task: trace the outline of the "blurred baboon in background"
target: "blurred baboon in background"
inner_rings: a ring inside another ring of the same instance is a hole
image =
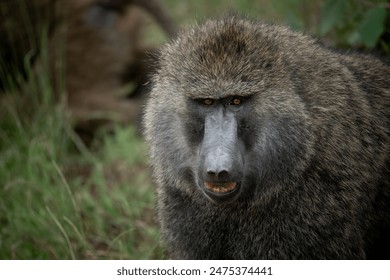
[[[69,16],[67,22],[67,45],[65,57],[67,58],[67,90],[69,94],[68,102],[75,119],[79,121],[77,128],[79,132],[93,130],[96,123],[100,124],[102,119],[107,118],[106,114],[110,113],[121,121],[138,121],[142,100],[139,96],[139,87],[146,82],[151,67],[145,55],[152,50],[142,45],[142,32],[145,25],[145,13],[142,13],[142,9],[152,14],[169,35],[173,35],[175,31],[170,18],[165,15],[165,20],[160,19],[164,11],[157,1],[145,1],[152,6],[142,5],[143,1],[89,1],[90,3],[82,5],[76,0],[72,0],[75,4],[70,6]],[[138,92],[122,92],[122,99],[120,95],[121,85],[132,82],[130,91]],[[124,95],[130,96],[131,100],[124,98]],[[95,114],[91,117],[91,111]]]
[[[80,133],[91,133],[99,125],[106,120],[133,121],[138,119],[142,101],[139,97],[140,88],[147,80],[151,67],[150,61],[146,59],[147,53],[152,51],[151,47],[146,47],[142,40],[142,32],[148,21],[146,17],[153,17],[168,36],[173,36],[176,32],[176,27],[167,12],[157,0],[148,1],[114,0],[71,0],[67,1],[53,0],[17,0],[0,2],[1,15],[5,20],[0,26],[0,34],[2,38],[1,54],[2,64],[7,66],[18,67],[25,63],[24,59],[27,53],[31,53],[33,63],[40,60],[40,30],[43,26],[47,26],[50,63],[53,83],[57,85],[62,74],[65,79],[67,102],[77,129]]]

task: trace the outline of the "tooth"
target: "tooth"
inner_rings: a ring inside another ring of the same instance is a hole
[[[218,193],[222,193],[230,191],[234,189],[237,185],[237,183],[236,182],[224,183],[217,183],[205,182],[204,185],[207,189],[211,190]]]

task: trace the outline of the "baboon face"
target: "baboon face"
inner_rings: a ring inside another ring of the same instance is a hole
[[[299,163],[299,157],[303,156],[306,140],[300,134],[305,133],[299,123],[301,121],[294,118],[290,119],[286,116],[275,115],[276,112],[256,112],[256,107],[259,97],[255,95],[251,96],[241,95],[231,95],[220,98],[215,97],[199,98],[187,98],[186,104],[187,117],[181,118],[184,134],[194,161],[191,166],[194,182],[206,197],[215,203],[227,203],[235,201],[236,199],[249,200],[267,190],[270,185],[275,185],[292,172]]]
[[[162,168],[161,173],[163,178],[157,180],[164,181],[171,178],[189,193],[198,191],[214,203],[229,203],[239,200],[249,200],[267,190],[269,185],[275,185],[296,170],[302,168],[301,163],[307,153],[308,145],[306,114],[304,107],[290,80],[288,71],[282,65],[283,55],[269,37],[265,38],[262,34],[252,27],[245,22],[234,23],[224,22],[221,26],[210,24],[204,29],[200,28],[189,32],[163,49],[159,73],[155,78],[155,84],[146,110],[147,138],[151,146],[152,162],[157,169]]]
[[[247,121],[246,113],[250,104],[250,98],[237,96],[230,96],[217,99],[209,98],[191,99],[187,100],[188,103],[189,113],[198,121],[185,123],[187,133],[192,136],[187,138],[194,143],[197,151],[195,176],[197,184],[206,196],[215,202],[226,202],[234,200],[240,193],[244,178],[245,172],[244,167],[246,159],[245,157],[246,147],[251,141],[249,135],[243,135],[243,127]],[[194,125],[199,128],[194,134],[193,129]]]

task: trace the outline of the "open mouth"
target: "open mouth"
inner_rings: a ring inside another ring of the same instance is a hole
[[[205,188],[213,192],[218,193],[227,193],[232,191],[237,188],[237,183],[235,182],[222,183],[204,182],[204,184]]]

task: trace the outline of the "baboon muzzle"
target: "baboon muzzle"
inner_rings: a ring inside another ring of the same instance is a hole
[[[217,196],[219,201],[223,196],[227,196],[235,191],[238,187],[238,176],[241,172],[241,160],[240,151],[238,147],[237,128],[237,122],[233,113],[229,112],[225,112],[223,108],[218,108],[212,113],[206,116],[205,120],[204,137],[200,153],[200,178],[203,178],[203,186],[207,196],[214,200]]]

